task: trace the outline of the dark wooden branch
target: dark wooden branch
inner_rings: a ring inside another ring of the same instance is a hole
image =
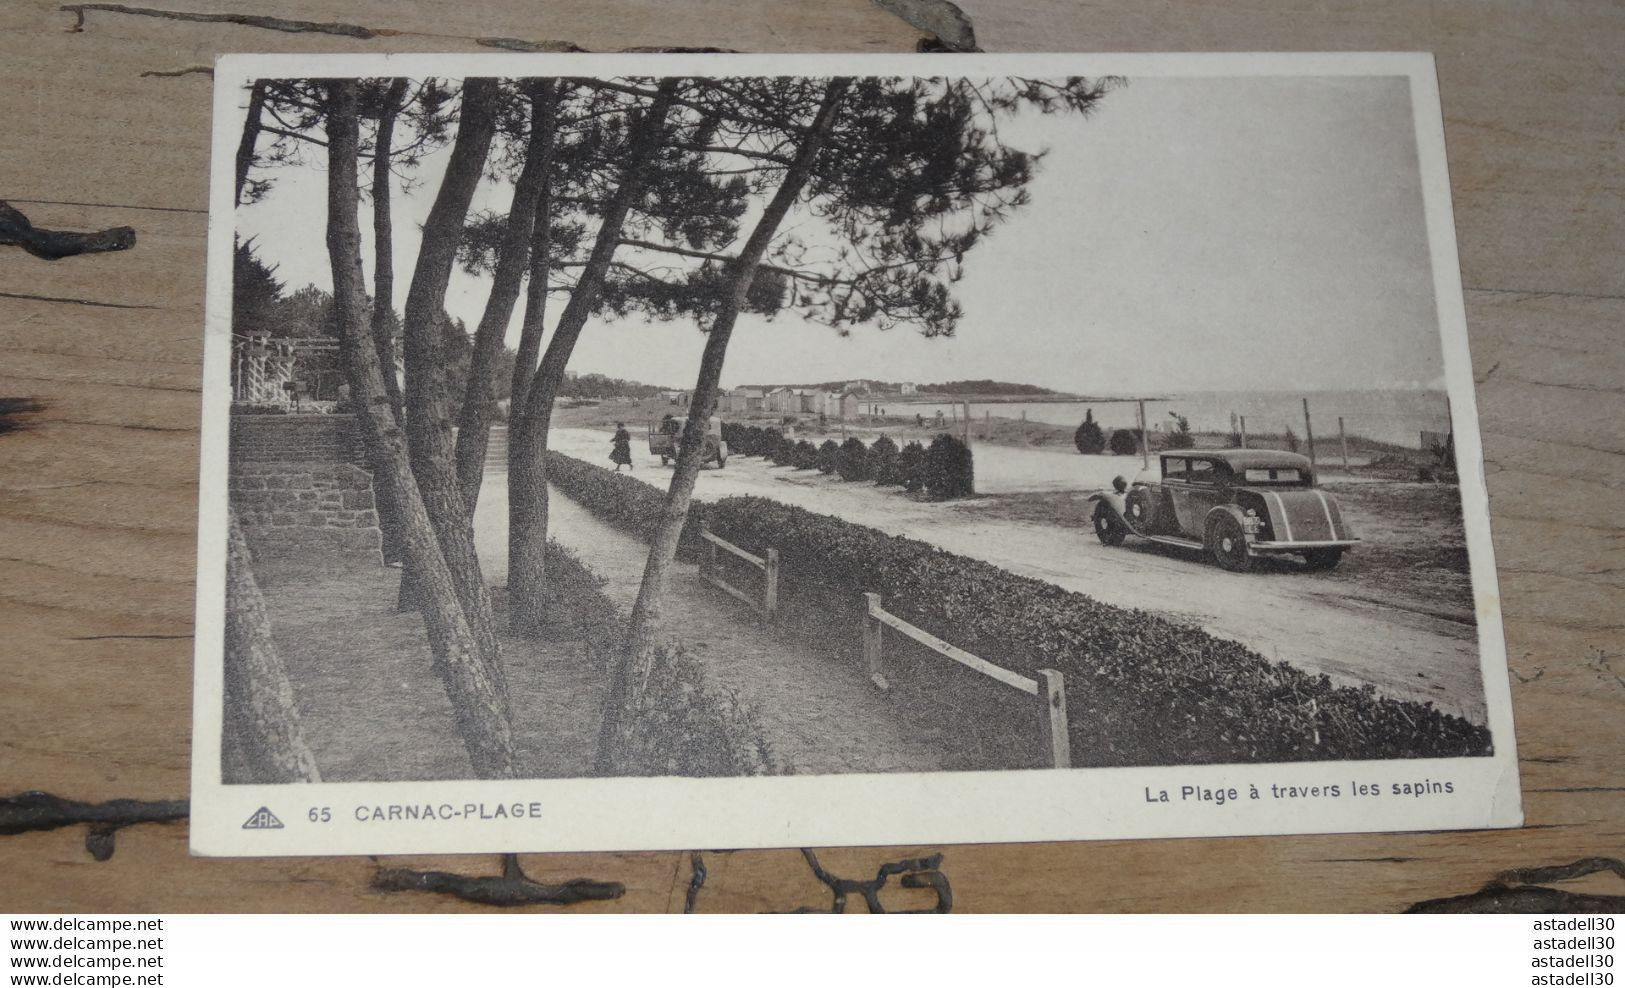
[[[121,226],[88,233],[45,230],[34,227],[25,215],[0,199],[0,245],[20,246],[31,255],[50,261],[81,254],[127,250],[136,244],[136,234],[132,227]]]
[[[86,12],[98,11],[203,23],[225,23],[291,33],[318,33],[370,40],[378,36],[374,30],[358,25],[339,23],[296,20],[270,16],[250,14],[179,11],[131,6],[117,3],[79,3],[63,5],[58,9],[75,14],[76,19],[72,32],[83,31]]]
[[[569,905],[585,901],[613,900],[623,895],[626,887],[621,883],[582,879],[573,879],[557,885],[538,883],[529,879],[520,868],[516,855],[504,855],[502,876],[469,876],[445,872],[379,868],[371,887],[380,892],[421,892],[443,894],[482,904],[503,907],[534,905]]]
[[[802,848],[801,853],[816,877],[832,890],[832,902],[829,913],[845,913],[848,897],[855,893],[862,897],[870,913],[887,913],[879,898],[879,892],[893,875],[901,875],[899,884],[906,888],[930,888],[936,893],[937,903],[931,909],[901,911],[907,913],[949,913],[953,906],[951,887],[946,876],[939,869],[943,856],[940,852],[926,857],[883,863],[872,880],[857,880],[841,878],[828,872],[811,849]],[[802,907],[794,912],[821,912],[826,910]]]
[[[87,803],[71,800],[41,791],[28,791],[10,797],[0,798],[0,836],[86,824],[90,827],[85,839],[86,850],[98,861],[108,860],[114,852],[114,833],[123,827],[144,823],[165,823],[187,819],[190,805],[186,800],[150,801],[119,799],[98,803]]]
[[[0,435],[32,428],[34,424],[32,416],[43,410],[45,405],[32,397],[0,397]]]
[[[1625,912],[1625,895],[1582,893],[1547,887],[1544,883],[1571,880],[1606,871],[1625,879],[1625,860],[1603,857],[1589,857],[1562,865],[1515,869],[1502,872],[1477,892],[1464,895],[1421,901],[1404,910],[1408,913],[1612,913]]]
[[[708,876],[708,872],[703,858],[700,852],[696,851],[690,853],[691,875],[690,882],[685,895],[684,914],[694,914],[697,897]]]

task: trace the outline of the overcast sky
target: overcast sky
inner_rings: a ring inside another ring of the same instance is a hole
[[[1005,141],[1027,150],[1050,149],[1031,187],[1032,203],[966,257],[966,277],[956,288],[965,312],[955,338],[924,339],[905,325],[886,332],[859,326],[847,337],[794,317],[742,317],[729,349],[724,385],[865,378],[925,382],[989,377],[1084,393],[1433,386],[1443,372],[1408,83],[1403,77],[1130,79],[1087,118],[1033,115],[1003,129]],[[239,227],[289,287],[330,284],[324,240],[325,174],[318,165],[269,173],[277,182],[264,202],[239,209]],[[672,386],[692,384],[703,338],[692,322],[592,321],[577,346],[570,368]],[[418,188],[395,203],[396,308],[403,305],[424,219],[444,166],[444,153],[423,163]],[[456,273],[446,308],[471,326],[479,320],[489,282]],[[508,191],[486,184],[474,207],[505,210]],[[371,272],[370,225],[363,216],[364,259]],[[515,343],[522,296],[509,333]]]

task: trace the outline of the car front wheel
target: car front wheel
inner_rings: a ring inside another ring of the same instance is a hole
[[[1323,549],[1308,550],[1305,554],[1305,559],[1309,569],[1319,571],[1331,570],[1339,564],[1344,550],[1340,548],[1327,548]]]
[[[1101,543],[1108,546],[1119,546],[1126,538],[1127,530],[1123,522],[1106,503],[1097,503],[1093,519],[1095,531]]]
[[[1212,560],[1225,569],[1237,572],[1245,572],[1251,569],[1252,561],[1241,524],[1228,514],[1220,514],[1209,522],[1206,533],[1206,549]]]

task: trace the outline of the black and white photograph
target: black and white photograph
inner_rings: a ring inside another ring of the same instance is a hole
[[[1521,819],[1505,657],[1433,64],[1429,55],[744,56],[228,56],[217,64],[199,555],[193,851],[228,855],[981,841],[1511,826]]]

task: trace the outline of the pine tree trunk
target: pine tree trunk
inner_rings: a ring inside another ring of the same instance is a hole
[[[535,633],[545,621],[545,548],[548,520],[546,456],[551,414],[574,346],[597,301],[630,208],[643,194],[648,178],[647,168],[661,142],[676,86],[675,80],[663,80],[651,105],[636,120],[620,183],[603,212],[593,248],[532,380],[526,388],[524,405],[510,404],[509,545],[509,582],[510,628],[516,633]]]
[[[544,184],[539,196],[531,246],[526,302],[510,388],[510,430],[522,420],[530,382],[537,369],[545,327],[548,290],[551,274],[551,239],[552,197],[549,184]]]
[[[442,183],[423,229],[421,244],[405,308],[403,331],[406,363],[406,430],[413,474],[465,614],[490,677],[500,685],[504,680],[489,598],[476,554],[470,513],[464,505],[456,472],[452,423],[445,392],[441,342],[445,294],[472,196],[481,178],[494,133],[500,94],[496,79],[465,80],[458,131]],[[403,570],[402,602],[424,606],[422,576],[409,562]]]
[[[510,400],[508,459],[508,577],[510,630],[516,633],[536,634],[544,617],[540,603],[545,580],[545,549],[548,521],[548,493],[545,461],[538,463],[537,458],[545,455],[545,424],[539,450],[526,439],[527,421],[526,410],[532,376],[536,373],[544,325],[550,267],[550,196],[545,186],[539,204],[531,251],[531,271]]]
[[[531,93],[531,128],[524,165],[516,182],[503,240],[499,248],[490,292],[476,332],[460,417],[455,450],[456,470],[465,507],[472,517],[480,493],[488,444],[494,376],[500,364],[506,330],[525,275],[541,195],[550,179],[553,156],[554,106],[550,83],[540,83]]]
[[[299,715],[289,680],[272,635],[264,602],[253,573],[251,554],[234,512],[228,514],[229,535],[227,565],[224,666],[224,729],[222,735],[222,780],[228,784],[249,783],[262,784],[322,781],[314,757],[301,732]]]
[[[388,474],[402,528],[407,564],[417,576],[418,598],[436,670],[444,685],[453,710],[454,721],[468,751],[475,774],[481,778],[514,778],[514,753],[505,688],[492,673],[463,610],[457,586],[441,550],[411,467],[406,438],[391,410],[377,353],[365,326],[361,279],[360,236],[357,214],[358,192],[355,175],[358,138],[355,81],[332,82],[328,124],[329,153],[327,242],[333,277],[334,308],[353,396],[361,412],[362,433],[374,459]]]
[[[381,367],[392,411],[398,422],[405,415],[399,380],[396,375],[396,349],[394,336],[393,303],[394,288],[391,185],[392,143],[394,127],[408,84],[406,79],[394,79],[386,94],[380,113],[374,153],[371,188],[375,250],[373,310],[371,316],[371,334]],[[378,510],[384,560],[390,563],[401,562],[403,557],[399,520],[388,506],[397,500],[383,489],[389,482],[389,472],[373,463],[374,487],[379,489]]]
[[[242,205],[242,193],[247,181],[248,173],[253,163],[258,136],[261,130],[263,108],[267,95],[267,81],[258,79],[252,86],[248,110],[235,159],[235,205]]]
[[[631,619],[626,649],[616,662],[605,704],[595,768],[599,774],[610,775],[620,771],[631,739],[634,711],[639,709],[664,627],[663,608],[670,571],[675,559],[702,462],[706,429],[717,404],[717,393],[727,347],[739,313],[743,309],[760,262],[783,220],[809,180],[816,157],[826,141],[851,80],[832,79],[785,175],[730,270],[730,291],[707,337],[672,480],[651,547]]]
[[[397,420],[404,418],[404,402],[396,367],[397,349],[394,335],[393,304],[394,285],[391,176],[393,131],[409,83],[404,79],[392,80],[380,113],[373,163],[372,185],[374,241],[374,300],[371,318],[371,333],[384,376],[384,384]]]

